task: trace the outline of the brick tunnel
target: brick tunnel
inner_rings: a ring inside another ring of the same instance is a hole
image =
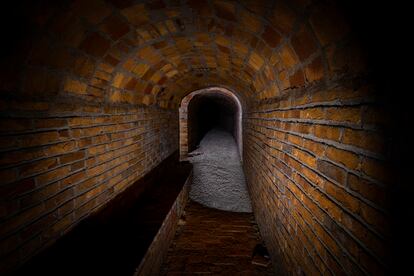
[[[253,212],[242,217],[248,223],[257,223],[257,233],[270,256],[272,273],[276,275],[372,275],[395,274],[409,264],[402,251],[410,234],[404,220],[410,216],[407,145],[409,135],[402,133],[401,122],[408,118],[406,104],[393,95],[393,72],[383,72],[392,59],[383,53],[389,42],[382,35],[384,6],[377,12],[371,12],[372,6],[351,1],[317,0],[210,0],[206,1],[190,0],[92,0],[40,1],[20,1],[4,6],[1,25],[2,37],[7,38],[1,53],[0,82],[0,270],[1,275],[27,275],[35,271],[46,275],[46,266],[60,265],[53,275],[84,275],[74,268],[84,267],[83,274],[127,275],[158,275],[163,263],[178,260],[166,255],[178,234],[191,232],[195,240],[198,227],[192,230],[189,215],[198,216],[193,225],[214,221],[214,228],[231,229],[231,218],[243,223],[233,212],[213,214],[187,198],[192,175],[191,165],[185,161],[205,134],[201,117],[196,120],[193,115],[200,110],[201,103],[215,99],[233,114],[216,117],[232,132],[239,153]],[[263,270],[215,271],[208,268],[201,273],[240,275],[269,275]],[[210,109],[202,110],[208,119],[219,112],[210,105]],[[248,232],[231,240],[243,240],[254,232]],[[205,246],[202,234],[194,244]],[[219,255],[221,243],[211,245]],[[250,256],[251,247],[238,249]],[[107,270],[103,264],[121,264]],[[211,228],[202,228],[206,236]]]

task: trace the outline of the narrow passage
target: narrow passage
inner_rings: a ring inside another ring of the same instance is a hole
[[[168,256],[161,270],[161,275],[191,275],[196,274],[225,275],[273,275],[270,261],[264,260],[268,266],[259,266],[252,263],[254,248],[262,243],[254,217],[252,213],[251,204],[245,181],[243,170],[235,141],[231,133],[215,128],[208,132],[201,141],[199,148],[191,153],[190,161],[193,165],[193,180],[190,192],[190,199],[185,210],[185,217],[182,219],[173,242],[169,249]]]
[[[265,267],[252,264],[252,254],[256,245],[261,242],[257,226],[252,213],[229,212],[206,207],[193,201],[189,201],[185,211],[185,225],[181,225],[178,229],[173,242],[169,249],[168,256],[163,266],[161,275],[203,274],[218,275],[274,275],[271,264]]]

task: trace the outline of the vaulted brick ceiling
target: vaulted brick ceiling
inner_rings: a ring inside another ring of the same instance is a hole
[[[347,68],[346,49],[353,45],[348,39],[349,28],[332,4],[312,3],[306,0],[288,1],[245,0],[241,1],[224,1],[220,0],[204,1],[195,0],[179,1],[121,1],[80,0],[67,3],[65,6],[35,5],[30,23],[37,34],[35,38],[27,43],[32,50],[26,61],[24,68],[15,68],[16,75],[1,84],[4,91],[21,90],[26,96],[47,97],[56,94],[99,102],[108,101],[114,103],[158,104],[163,107],[175,107],[184,95],[197,89],[214,85],[226,87],[238,93],[246,102],[277,97],[292,89],[326,81]],[[359,66],[352,66],[353,70],[358,70]],[[16,84],[23,79],[23,85]]]

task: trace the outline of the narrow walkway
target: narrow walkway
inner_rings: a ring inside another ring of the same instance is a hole
[[[251,204],[245,180],[245,178],[236,143],[232,135],[228,132],[216,128],[209,131],[200,142],[199,148],[191,153],[189,160],[193,165],[193,182],[191,186],[190,197],[193,200],[206,206],[226,211],[241,212],[252,212]]]
[[[185,225],[180,226],[177,232],[168,254],[166,261],[163,265],[161,275],[189,275],[198,274],[221,275],[273,275],[271,263],[268,267],[257,266],[251,263],[253,250],[260,241],[259,233],[252,213],[240,213],[223,211],[206,207],[191,200],[185,209],[186,221]]]

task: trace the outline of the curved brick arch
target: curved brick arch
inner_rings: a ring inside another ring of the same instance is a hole
[[[352,1],[318,0],[209,0],[205,1],[193,0],[68,0],[64,1],[26,1],[13,12],[3,9],[14,16],[3,25],[14,34],[4,36],[6,50],[1,51],[0,68],[0,177],[0,249],[9,262],[0,271],[13,269],[25,262],[126,189],[179,148],[179,121],[178,108],[183,98],[194,91],[211,87],[222,87],[236,93],[243,109],[243,163],[258,224],[281,274],[379,274],[390,271],[389,245],[393,238],[389,223],[393,210],[390,205],[390,188],[394,182],[392,154],[398,116],[391,117],[393,102],[402,103],[394,96],[392,84],[384,94],[381,89],[390,76],[378,77],[377,72],[388,72],[386,64],[373,69],[391,52],[383,35],[389,27],[381,29],[371,20],[351,20],[362,4],[353,6]],[[370,35],[375,29],[382,32],[375,44],[365,45],[361,37]],[[354,32],[366,21],[376,27]],[[388,18],[372,11],[367,8],[367,14]],[[364,51],[382,54],[369,56]]]
[[[298,3],[293,4],[289,1],[263,2],[246,1],[240,2],[223,0],[205,1],[190,1],[180,4],[159,2],[137,3],[125,1],[94,1],[69,1],[65,6],[44,6],[32,3],[33,14],[40,17],[33,19],[37,35],[26,41],[30,51],[8,56],[10,60],[23,60],[26,66],[13,65],[14,76],[10,75],[1,82],[4,89],[18,91],[22,97],[38,98],[49,97],[66,97],[93,102],[108,102],[114,104],[130,104],[159,105],[166,108],[177,107],[182,97],[182,91],[189,92],[214,85],[225,86],[244,94],[246,99],[261,100],[281,97],[290,91],[312,85],[323,83],[345,68],[358,72],[360,68],[348,64],[343,58],[346,50],[339,46],[350,39],[347,24],[333,3],[322,4]]]
[[[235,125],[235,138],[238,148],[241,160],[243,160],[243,156],[242,123],[243,110],[242,105],[238,97],[231,91],[225,88],[219,87],[210,87],[194,91],[189,94],[182,99],[179,109],[179,127],[180,131],[179,134],[180,160],[186,160],[189,149],[188,146],[189,146],[188,117],[188,109],[192,99],[198,95],[222,95],[230,99],[234,104],[237,108],[237,111]]]

